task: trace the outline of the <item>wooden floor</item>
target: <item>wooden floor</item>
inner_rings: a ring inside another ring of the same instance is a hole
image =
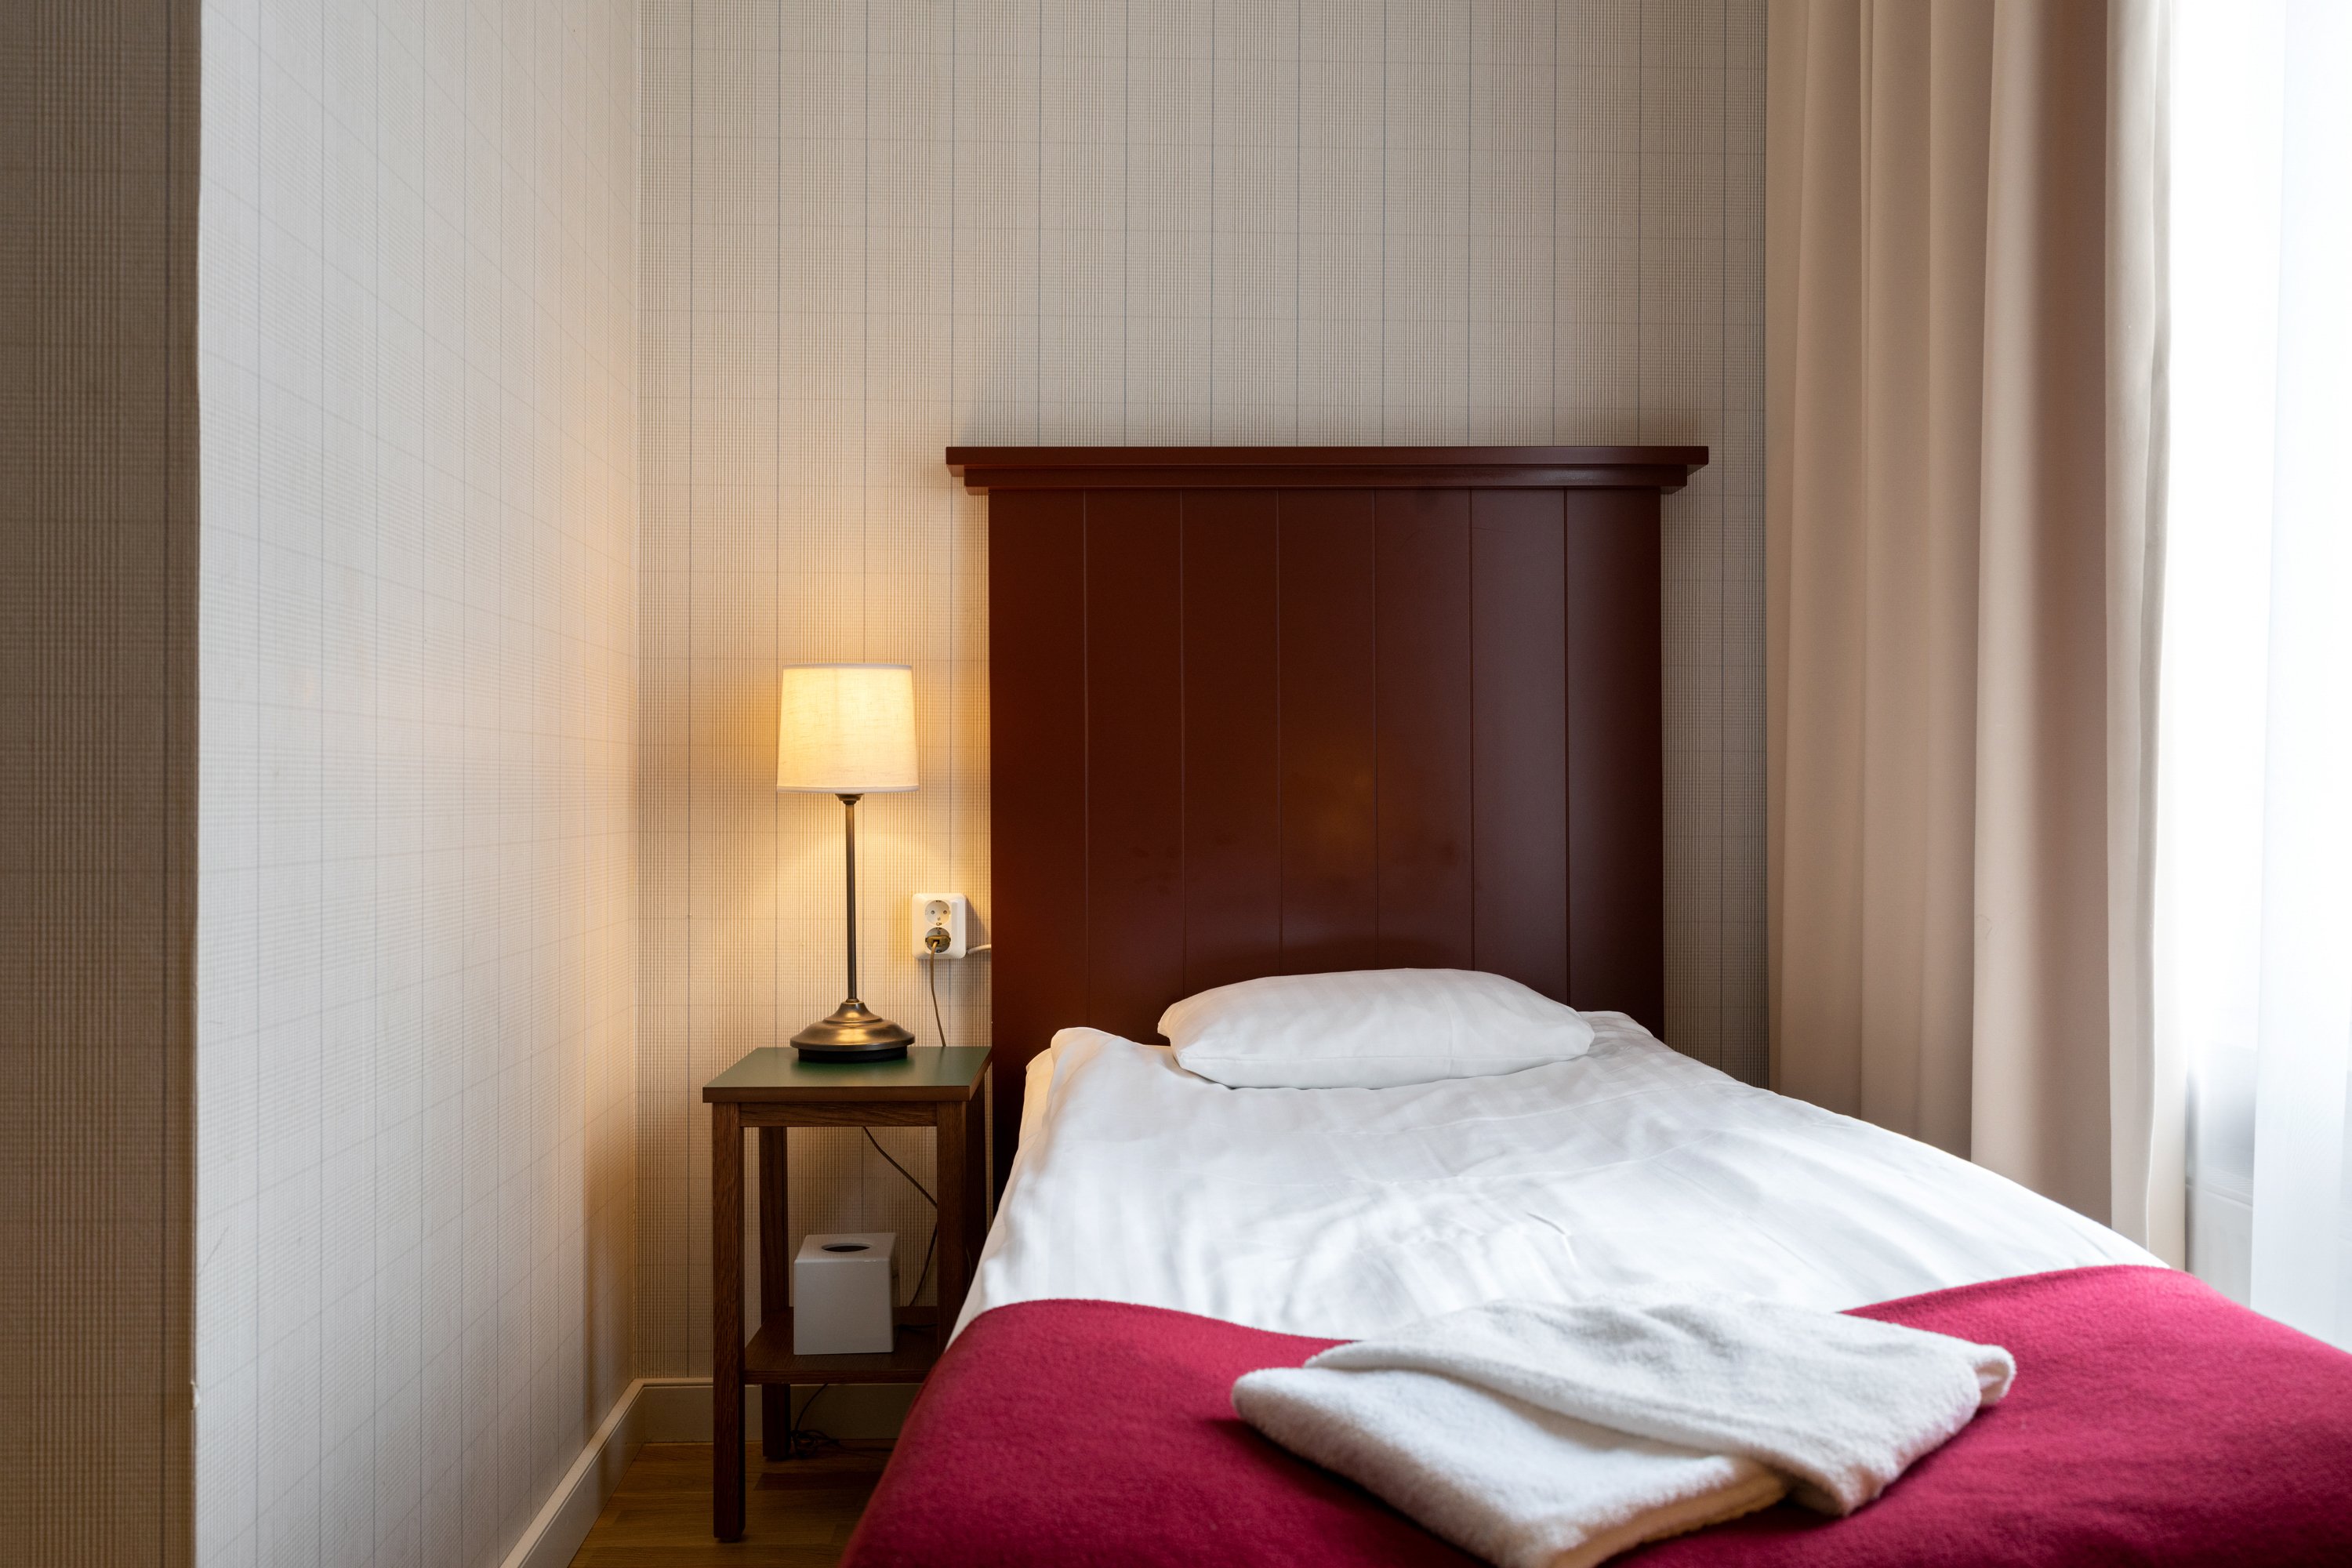
[[[680,1568],[723,1563],[740,1568],[834,1568],[889,1456],[887,1444],[853,1444],[814,1457],[774,1466],[765,1463],[753,1445],[747,1455],[747,1526],[741,1542],[720,1544],[711,1534],[712,1449],[707,1445],[646,1445],[640,1452],[572,1561],[572,1568]]]

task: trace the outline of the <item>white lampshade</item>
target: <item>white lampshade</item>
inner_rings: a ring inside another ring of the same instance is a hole
[[[778,761],[778,789],[851,795],[910,791],[918,787],[912,669],[906,665],[832,663],[785,666],[782,669]]]

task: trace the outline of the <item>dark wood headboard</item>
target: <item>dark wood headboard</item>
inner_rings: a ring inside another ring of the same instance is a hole
[[[1058,1028],[1084,1024],[1149,1040],[1166,1005],[1200,989],[1265,974],[1382,966],[1446,966],[1494,970],[1580,1007],[1620,1009],[1660,1029],[1664,993],[1659,500],[1706,460],[1706,447],[965,448],[945,455],[971,490],[990,492],[994,1099],[1000,1181],[1016,1137],[1024,1067]]]

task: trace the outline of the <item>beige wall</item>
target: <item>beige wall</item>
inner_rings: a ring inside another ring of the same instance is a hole
[[[773,791],[774,666],[809,658],[911,660],[919,673],[924,788],[860,811],[866,997],[935,1040],[903,908],[908,890],[964,890],[988,909],[985,506],[951,486],[939,456],[949,442],[1706,442],[1716,460],[1666,510],[1670,1039],[1752,1080],[1764,1070],[1761,662],[1761,0],[1192,0],[813,4],[655,0],[646,7],[641,762],[644,881],[639,1075],[639,1371],[677,1374],[708,1369],[708,1123],[698,1086],[748,1047],[779,1043],[840,996],[838,806]],[[796,1134],[794,1230],[874,1226],[922,1237],[929,1216],[853,1135]],[[943,967],[940,992],[952,1039],[985,1037],[987,960]],[[926,1174],[920,1137],[892,1134]]]
[[[11,1564],[152,1564],[184,1559],[189,1543],[188,1256],[196,529],[194,245],[196,109],[194,0],[14,0],[0,8],[0,1561]]]
[[[637,28],[632,0],[211,0],[204,13],[202,836],[197,1297],[199,1553],[209,1563],[497,1563],[631,1377],[634,1151]]]

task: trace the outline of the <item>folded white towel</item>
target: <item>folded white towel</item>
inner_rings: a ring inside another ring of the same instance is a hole
[[[1777,1474],[1750,1459],[1699,1454],[1602,1428],[1440,1375],[1409,1371],[1340,1372],[1284,1369],[1248,1373],[1236,1384],[1233,1400],[1242,1416],[1277,1443],[1360,1485],[1441,1537],[1504,1568],[1586,1568],[1636,1544],[1727,1520],[1777,1501],[1786,1489]]]
[[[1870,1500],[1919,1456],[1939,1445],[2008,1389],[2015,1366],[2006,1350],[1874,1320],[1776,1303],[1720,1299],[1637,1303],[1601,1301],[1570,1305],[1501,1302],[1428,1320],[1377,1339],[1334,1347],[1306,1364],[1326,1370],[1406,1369],[1439,1373],[1618,1431],[1690,1449],[1752,1458],[1789,1477],[1801,1503],[1841,1515]]]
[[[1247,1373],[1233,1390],[1236,1413],[1277,1442],[1361,1484],[1443,1536],[1507,1568],[1580,1568],[1637,1543],[1730,1518],[1773,1501],[1788,1483],[1807,1505],[1841,1515],[1861,1505],[2006,1392],[2014,1366],[2006,1351],[1869,1320],[1751,1300],[1489,1304],[1323,1352],[1302,1367]]]

